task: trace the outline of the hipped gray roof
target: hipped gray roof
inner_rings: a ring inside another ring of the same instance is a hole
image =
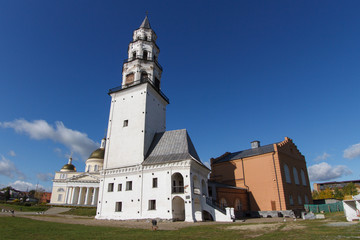
[[[259,155],[271,152],[275,151],[274,150],[274,145],[272,144],[267,145],[261,146],[257,148],[249,149],[232,153],[226,154],[225,154],[214,161],[214,163],[219,163],[234,160],[243,158],[248,157]]]
[[[146,28],[151,29],[151,27],[147,16],[146,16],[141,25],[140,28]]]
[[[185,128],[180,130],[176,130],[163,132],[155,134],[153,141],[149,149],[146,157],[142,165],[158,164],[163,163],[175,162],[185,160],[194,160],[203,165],[187,132]]]

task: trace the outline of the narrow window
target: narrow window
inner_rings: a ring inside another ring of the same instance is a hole
[[[287,183],[291,183],[290,173],[289,168],[285,163],[284,166],[285,178]]]
[[[305,195],[305,204],[309,204],[309,200],[307,195]]]
[[[293,196],[291,195],[289,195],[289,199],[290,205],[294,205]]]
[[[157,178],[153,178],[152,185],[153,188],[157,188],[158,186],[158,180],[157,182],[158,179]]]
[[[144,40],[147,41],[148,40],[147,36],[144,36]]]
[[[128,125],[128,120],[124,120],[123,125],[123,127],[127,127]]]
[[[145,49],[143,52],[143,59],[146,60],[147,60],[148,57],[148,53]]]
[[[304,171],[303,170],[302,168],[301,170],[301,177],[303,186],[306,186],[307,185]]]
[[[132,54],[132,58],[135,59],[136,59],[136,54],[135,50]]]
[[[235,206],[235,211],[241,211],[241,201],[238,199],[236,199],[235,201],[235,205],[234,208]]]
[[[160,89],[160,83],[159,79],[155,78],[155,87],[158,89]]]
[[[128,191],[132,190],[132,181],[127,181],[126,184],[126,190]]]
[[[56,201],[62,201],[62,194],[59,194],[58,196],[58,200]]]
[[[301,205],[302,205],[302,199],[300,195],[298,195],[298,204]]]
[[[294,166],[293,168],[293,172],[295,184],[299,185],[299,181],[298,172],[296,168]]]
[[[223,208],[227,207],[227,202],[225,198],[221,198],[220,200],[220,204],[221,208]]]
[[[94,167],[94,171],[98,171],[98,165],[95,165]]]
[[[116,202],[115,211],[117,212],[121,212],[122,210],[122,202]]]
[[[149,200],[149,210],[156,210],[156,200]]]
[[[108,186],[108,192],[113,192],[114,184],[115,183],[109,183]]]
[[[122,191],[122,184],[118,184],[118,191]]]

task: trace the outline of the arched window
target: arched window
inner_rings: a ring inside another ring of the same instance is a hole
[[[147,72],[142,72],[141,75],[141,80],[145,80],[148,79],[148,75]]]
[[[300,195],[298,195],[298,204],[301,205],[302,205],[302,199]]]
[[[286,181],[287,183],[291,183],[290,173],[289,168],[286,163],[285,165],[284,163],[284,169]]]
[[[302,168],[301,171],[301,175],[302,183],[305,187],[307,185],[305,177],[305,174]]]
[[[309,202],[308,196],[306,194],[305,196],[305,204],[308,204]]]
[[[64,188],[60,188],[56,191],[59,192],[64,192],[65,191]]]
[[[294,203],[293,196],[291,195],[289,195],[289,199],[290,205],[294,205]]]
[[[91,165],[89,165],[87,171],[88,172],[92,171],[91,170]]]
[[[148,40],[148,39],[146,35],[144,37],[145,42],[146,41]]]
[[[146,60],[147,60],[148,57],[148,53],[145,49],[143,52],[143,59]]]
[[[295,184],[299,185],[299,181],[298,172],[296,168],[294,166],[293,168],[293,172]]]
[[[94,171],[98,171],[98,165],[95,165],[94,167]]]
[[[241,206],[242,208],[241,203],[242,202],[238,199],[235,200],[235,206],[234,204],[235,211],[241,211]]]
[[[220,207],[223,208],[227,207],[227,202],[225,198],[221,198],[220,201]]]
[[[135,50],[132,54],[132,58],[135,59],[136,59],[136,54]]]

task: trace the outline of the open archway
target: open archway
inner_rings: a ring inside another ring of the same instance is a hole
[[[180,197],[179,196],[175,196],[172,200],[172,212],[173,220],[176,221],[184,221],[185,219],[185,204],[184,200]]]

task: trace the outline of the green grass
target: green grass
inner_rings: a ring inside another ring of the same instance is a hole
[[[40,212],[45,211],[50,208],[48,207],[50,206],[43,205],[39,205],[27,206],[16,204],[7,204],[3,203],[5,204],[0,204],[0,208],[2,209],[18,211],[27,212]]]
[[[96,208],[72,208],[72,209],[66,212],[62,213],[63,214],[71,215],[84,216],[95,217],[96,213]]]
[[[255,232],[248,230],[227,230],[226,228],[230,226],[246,226],[246,223],[238,223],[222,225],[204,225],[185,228],[179,230],[169,231],[162,230],[158,231],[145,230],[141,229],[131,229],[116,227],[110,227],[92,226],[65,224],[33,220],[19,217],[0,217],[0,239],[55,239],[131,239],[206,239],[261,239],[265,240],[272,239],[276,240],[287,239],[324,239],[328,240],[337,239],[357,239],[360,234],[360,224],[344,227],[330,227],[325,225],[330,221],[344,221],[344,218],[339,214],[329,214],[326,220],[314,220],[279,223],[280,227],[271,231],[263,229]],[[281,231],[292,226],[293,230]],[[302,229],[298,229],[295,227],[306,227]]]

